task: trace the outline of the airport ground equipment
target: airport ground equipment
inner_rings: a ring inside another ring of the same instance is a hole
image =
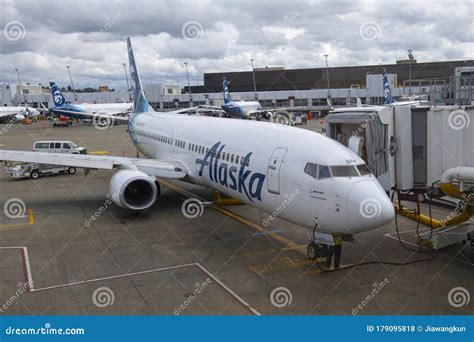
[[[425,193],[421,191],[402,191],[395,189],[397,204],[395,205],[396,213],[405,216],[418,222],[417,230],[418,244],[430,247],[437,250],[452,244],[473,241],[472,235],[474,226],[471,218],[474,211],[474,167],[457,167],[446,170],[443,174],[440,181],[434,183],[432,187],[432,191]],[[435,219],[432,215],[431,204],[435,196],[439,196],[438,192],[433,190],[437,188],[441,190],[444,194],[457,201],[454,207],[447,216],[441,219]],[[428,216],[421,212],[420,202],[425,200],[428,195],[429,212]],[[429,231],[420,233],[419,228],[420,223],[431,228]],[[402,201],[409,201],[415,203],[415,208],[404,206]]]
[[[19,163],[8,166],[6,171],[11,177],[19,179],[24,178],[38,179],[41,176],[52,175],[61,173],[76,174],[76,168],[72,167],[45,164],[27,163]]]

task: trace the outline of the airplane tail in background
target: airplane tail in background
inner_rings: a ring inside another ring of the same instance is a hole
[[[393,100],[391,94],[391,89],[388,81],[388,77],[385,68],[383,68],[383,87],[384,99],[384,103],[385,105],[393,103]]]
[[[130,70],[132,86],[133,108],[133,113],[154,112],[153,108],[151,107],[146,99],[143,89],[137,66],[135,60],[130,37],[127,37],[127,47],[129,59]]]
[[[55,107],[61,107],[65,105],[66,104],[66,100],[64,96],[55,82],[50,82],[50,87],[54,103]]]
[[[223,79],[223,90],[224,104],[226,104],[230,102],[230,95],[229,93],[227,81],[225,77]]]

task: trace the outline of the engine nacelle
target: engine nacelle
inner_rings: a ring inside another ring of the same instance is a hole
[[[144,210],[152,206],[159,194],[159,186],[155,183],[155,179],[143,172],[134,170],[118,170],[112,177],[110,183],[110,194],[114,203],[123,208],[134,210]]]

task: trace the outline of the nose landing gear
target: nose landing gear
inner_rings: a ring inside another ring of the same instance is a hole
[[[320,244],[313,241],[308,244],[307,249],[307,255],[309,259],[313,260],[317,260],[318,258],[326,256],[328,250],[328,246],[324,244]]]

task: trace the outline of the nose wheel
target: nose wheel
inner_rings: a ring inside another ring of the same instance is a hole
[[[307,247],[307,254],[308,258],[312,260],[316,260],[321,257],[324,257],[327,253],[328,249],[327,245],[319,244],[315,242],[310,242]]]

